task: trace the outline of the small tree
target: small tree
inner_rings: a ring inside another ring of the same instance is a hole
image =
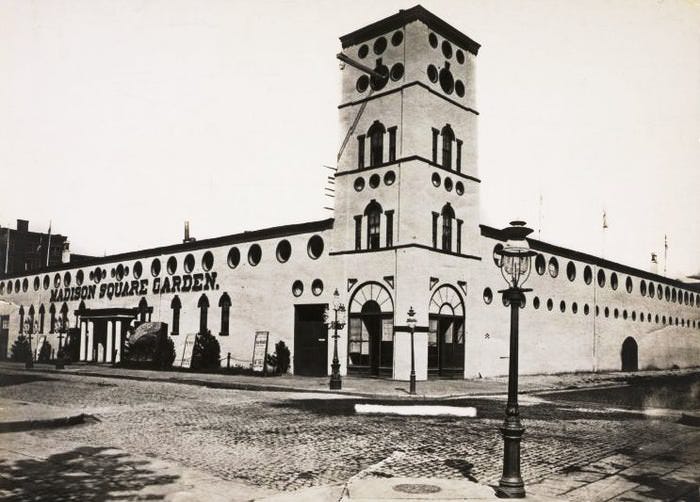
[[[191,367],[194,369],[218,369],[220,366],[220,346],[218,341],[209,330],[205,334],[201,334],[196,337],[196,341],[194,346]]]
[[[31,348],[29,343],[29,339],[24,335],[19,335],[13,344],[11,348],[11,360],[18,362],[26,362],[30,360],[31,356]]]
[[[52,348],[49,342],[45,341],[42,346],[39,352],[38,358],[38,362],[48,363],[51,359],[51,354]]]
[[[275,346],[275,353],[267,355],[267,364],[274,367],[274,374],[286,374],[290,365],[290,352],[284,341],[279,341]]]
[[[168,336],[162,340],[156,353],[154,359],[154,369],[167,370],[172,368],[176,355],[174,341]]]

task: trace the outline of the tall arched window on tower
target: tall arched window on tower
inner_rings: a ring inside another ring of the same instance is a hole
[[[23,306],[20,306],[19,311],[19,334],[23,334],[24,332],[24,318],[25,312]]]
[[[56,309],[55,304],[51,303],[49,310],[50,316],[50,328],[49,333],[52,333],[51,334],[55,332],[56,314]]]
[[[142,322],[147,322],[148,304],[145,298],[141,298],[141,299],[138,306],[139,320]]]
[[[45,308],[43,304],[41,304],[38,310],[39,314],[39,331],[40,333],[44,333],[45,320]]]
[[[442,214],[442,249],[445,251],[452,251],[452,223],[455,216],[454,210],[448,202],[442,209],[441,216]]]
[[[29,329],[29,333],[36,333],[34,329],[35,310],[33,305],[30,305],[28,311]]]
[[[177,295],[171,300],[171,308],[173,312],[172,321],[172,332],[171,334],[175,336],[180,334],[179,333],[180,313],[182,305],[180,300]]]
[[[383,139],[386,129],[382,123],[378,121],[375,121],[366,133],[370,140],[370,166],[377,166],[383,164]]]
[[[210,305],[207,296],[203,293],[199,299],[197,306],[200,310],[200,322],[199,333],[204,335],[207,331],[208,317],[208,309]]]
[[[451,169],[452,157],[452,144],[455,138],[454,132],[449,124],[446,124],[441,131],[442,139],[442,166],[446,169]]]
[[[381,215],[383,212],[381,205],[376,202],[376,200],[372,200],[366,208],[364,213],[367,217],[367,249],[380,249],[380,223]]]
[[[220,335],[225,336],[229,335],[229,322],[230,314],[231,300],[228,294],[224,293],[221,297],[219,302],[219,306],[221,309],[221,326]]]

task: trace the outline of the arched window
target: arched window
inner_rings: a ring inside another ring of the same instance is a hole
[[[25,312],[23,306],[20,306],[19,311],[19,333],[22,334],[24,333],[24,318]]]
[[[148,304],[145,298],[141,298],[138,307],[139,318],[141,322],[147,322]]]
[[[383,212],[381,205],[374,200],[372,200],[365,209],[364,213],[367,217],[368,222],[367,229],[367,249],[379,249],[380,245],[380,223],[381,215]]]
[[[450,125],[446,124],[441,131],[442,141],[442,166],[446,169],[451,169],[452,155],[452,144],[455,138],[454,133]]]
[[[219,302],[219,306],[221,309],[221,324],[220,335],[225,336],[229,335],[229,322],[230,314],[231,300],[228,294],[224,293],[221,297]]]
[[[39,327],[40,333],[44,333],[45,317],[45,308],[43,304],[41,304],[38,310],[39,314]]]
[[[442,228],[443,232],[442,237],[442,249],[446,251],[452,251],[452,222],[455,217],[455,214],[453,209],[448,202],[442,209],[441,215],[443,220],[442,223]]]
[[[49,333],[53,333],[55,332],[56,312],[55,304],[51,303],[49,310],[50,314],[50,328]]]
[[[35,310],[33,306],[34,305],[31,305],[28,310],[29,331],[29,333],[35,333],[34,328],[34,324]]]
[[[172,335],[179,335],[179,323],[180,319],[181,301],[177,295],[171,300],[171,309],[173,310],[172,325]]]
[[[69,310],[67,304],[64,302],[62,305],[60,312],[63,324],[67,326],[68,320],[68,314]]]
[[[200,310],[200,324],[199,333],[204,335],[207,331],[208,315],[208,309],[210,305],[207,296],[203,293],[199,299],[197,306]]]
[[[383,139],[386,129],[382,123],[378,121],[375,121],[366,133],[370,140],[370,166],[377,166],[383,164]]]

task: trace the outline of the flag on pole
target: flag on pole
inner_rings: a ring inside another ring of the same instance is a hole
[[[608,228],[607,219],[606,211],[604,209],[603,216],[603,229],[607,229]]]

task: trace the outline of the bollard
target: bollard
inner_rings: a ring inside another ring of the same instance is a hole
[[[227,369],[230,369],[230,364],[231,354],[232,353],[228,352],[227,357]]]

